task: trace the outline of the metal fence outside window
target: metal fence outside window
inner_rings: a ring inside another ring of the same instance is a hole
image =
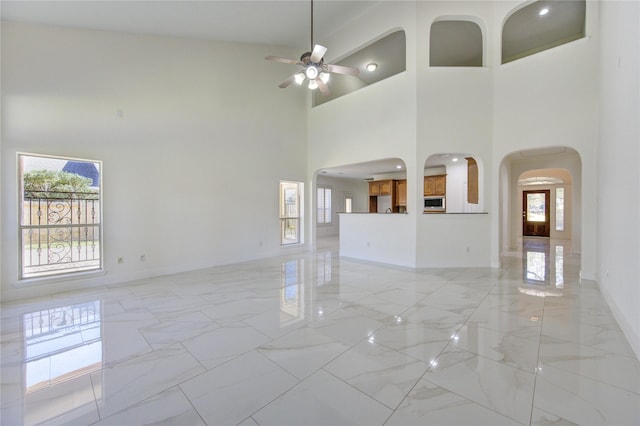
[[[72,272],[101,269],[101,232],[100,199],[99,192],[25,191],[20,229],[21,257],[21,278],[30,278]]]

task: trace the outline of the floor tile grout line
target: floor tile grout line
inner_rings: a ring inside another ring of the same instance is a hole
[[[536,395],[537,380],[538,380],[540,365],[540,349],[542,342],[542,337],[545,318],[545,307],[547,303],[546,296],[543,300],[540,328],[540,332],[538,336],[538,348],[536,360],[536,369],[535,373],[532,397],[530,414],[529,423],[531,424],[533,420],[533,414],[535,405]]]

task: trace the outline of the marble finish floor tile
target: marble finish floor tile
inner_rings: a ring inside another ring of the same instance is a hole
[[[324,371],[320,370],[274,401],[256,413],[252,417],[258,424],[279,426],[292,425],[368,425],[383,424],[390,414],[392,410]]]
[[[160,349],[104,368],[91,374],[91,379],[101,419],[107,417],[200,374],[205,371],[201,364],[179,344],[165,346]]]
[[[173,387],[125,409],[122,411],[92,424],[98,426],[116,426],[140,424],[166,424],[190,426],[202,426],[206,425],[198,413],[193,407],[190,402],[178,387]]]
[[[270,340],[268,337],[252,328],[242,324],[236,324],[235,326],[223,327],[208,332],[183,342],[184,347],[204,366],[209,369],[224,363],[258,347]]]
[[[377,343],[428,363],[436,359],[443,350],[450,342],[452,335],[449,331],[436,328],[430,328],[420,324],[416,324],[405,322],[395,323],[382,327],[369,337],[368,341]]]
[[[394,410],[402,400],[427,370],[429,364],[418,360],[396,351],[369,341],[364,341],[352,348],[324,367],[325,370]]]
[[[350,346],[308,327],[303,327],[258,348],[261,353],[300,379],[304,379],[349,349]]]
[[[11,302],[0,305],[0,424],[5,425],[123,425],[146,424],[189,425],[419,425],[545,425],[549,424],[640,425],[640,363],[594,282],[579,279],[580,257],[571,254],[566,242],[524,240],[521,248],[504,253],[501,269],[482,268],[412,269],[342,258],[334,248],[258,260]],[[544,282],[528,281],[523,255],[530,248],[555,254],[544,259],[564,265]]]
[[[537,380],[534,400],[535,408],[548,414],[537,413],[535,421],[539,423],[551,416],[556,417],[565,421],[583,425],[589,424],[606,425],[635,425],[640,424],[640,394],[632,392],[592,379],[543,364],[540,369]]]
[[[518,424],[513,420],[479,404],[473,402],[426,380],[421,380],[414,389],[410,392],[402,403],[395,411],[385,425],[456,425],[468,425],[466,424],[493,426]]]
[[[490,359],[457,349],[446,349],[437,359],[424,377],[427,380],[468,399],[491,409],[522,424],[528,424],[530,420],[531,404],[533,398],[535,375]]]
[[[526,328],[508,333],[502,333],[486,328],[469,324],[464,326],[452,336],[451,345],[467,351],[520,369],[534,374],[538,364],[538,350],[540,338],[538,329]]]
[[[180,387],[207,424],[216,425],[238,424],[298,383],[296,378],[257,352],[251,351],[220,366],[181,384]]]
[[[596,348],[547,337],[543,335],[541,339],[539,353],[539,362],[563,370],[587,377],[640,394],[640,364],[637,359],[606,352]]]

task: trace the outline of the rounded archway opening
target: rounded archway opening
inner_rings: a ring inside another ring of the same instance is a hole
[[[548,235],[543,235],[539,228],[529,233],[557,240],[565,240],[573,253],[580,253],[582,229],[582,165],[579,153],[572,148],[564,147],[548,147],[514,152],[504,157],[500,166],[499,189],[499,249],[501,254],[520,248],[523,237],[527,236],[526,222],[531,218],[533,223],[540,223],[543,219],[548,221]]]

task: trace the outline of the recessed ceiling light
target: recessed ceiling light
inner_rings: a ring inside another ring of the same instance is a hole
[[[402,169],[402,165],[397,165],[396,168],[398,169]]]
[[[372,72],[376,70],[378,66],[376,63],[370,63],[366,65],[366,67],[367,71]]]
[[[545,7],[539,11],[539,15],[542,16],[546,15],[547,13],[548,15],[549,9],[550,8]]]
[[[452,160],[453,162],[457,162],[458,160],[458,158],[453,158]]]

